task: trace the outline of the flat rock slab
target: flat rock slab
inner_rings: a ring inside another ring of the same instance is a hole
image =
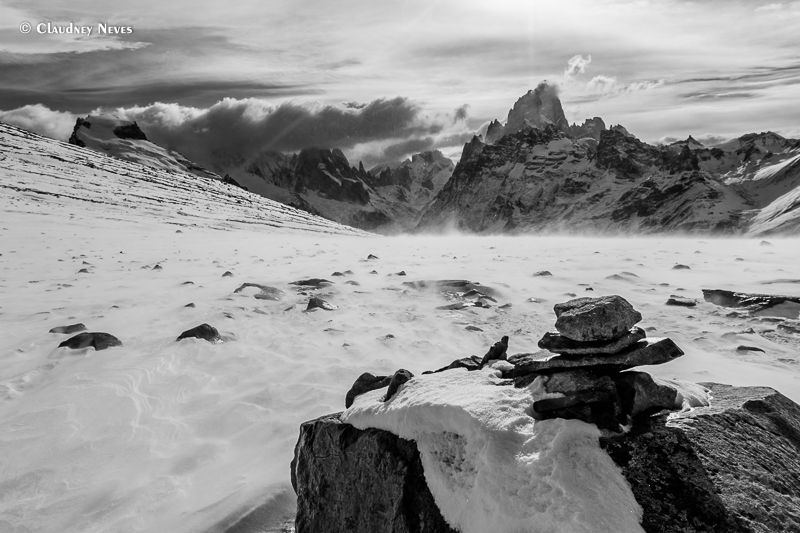
[[[236,293],[240,293],[248,288],[255,288],[259,290],[254,296],[254,298],[266,300],[278,301],[283,297],[284,293],[282,290],[271,286],[248,282],[243,284],[233,291]]]
[[[106,349],[110,347],[121,346],[122,342],[117,338],[110,334],[102,332],[82,332],[60,343],[58,347],[66,347],[72,349],[79,349],[91,347],[98,351]]]
[[[693,299],[676,295],[670,295],[670,296],[664,305],[674,306],[691,307],[695,307],[698,303]]]
[[[670,415],[647,418],[648,424],[638,424],[628,433],[618,436],[601,438],[600,442],[621,469],[643,511],[642,528],[649,533],[719,532],[732,533],[763,533],[800,531],[800,406],[773,389],[762,387],[735,387],[713,383],[702,383],[710,389],[712,405]]]
[[[613,354],[623,351],[646,337],[645,331],[638,327],[634,327],[623,336],[618,339],[610,341],[579,342],[568,338],[556,332],[547,332],[538,343],[539,347],[555,353],[568,355]]]
[[[630,303],[620,296],[614,295],[597,298],[578,298],[553,306],[557,318],[555,326],[559,333],[568,338],[575,341],[608,341],[616,339],[624,335],[637,323],[642,320],[642,315],[632,307]]]
[[[568,369],[589,368],[605,372],[619,371],[643,365],[663,364],[685,354],[670,338],[649,338],[638,342],[623,352],[609,355],[592,355],[580,356],[552,355],[544,351],[532,354],[516,354],[509,357],[508,361],[513,364],[514,368],[505,372],[503,378],[513,378],[525,376],[529,374],[550,373]]]
[[[299,281],[290,282],[290,285],[293,285],[304,288],[313,288],[317,289],[329,286],[334,283],[326,279],[318,278],[309,278],[311,279],[297,280]]]
[[[464,368],[469,371],[478,370],[482,367],[482,358],[478,356],[471,356],[455,360],[453,362],[446,366],[433,371],[427,371],[422,373],[425,374],[436,373],[458,368]]]
[[[83,323],[78,323],[69,325],[56,327],[49,330],[49,333],[68,334],[84,331],[88,329]]]
[[[796,319],[800,314],[800,297],[780,295],[775,295],[744,293],[726,290],[714,289],[703,289],[703,294],[706,301],[722,307],[739,308],[745,309],[754,315],[778,316]]]
[[[499,295],[498,291],[493,288],[479,283],[466,280],[438,280],[428,281],[422,280],[420,281],[403,282],[403,285],[417,289],[435,288],[444,294],[450,296],[456,296],[463,295],[472,291],[486,297],[495,297]]]

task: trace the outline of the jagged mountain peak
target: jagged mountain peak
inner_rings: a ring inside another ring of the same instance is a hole
[[[505,135],[512,134],[527,128],[543,128],[548,125],[552,125],[563,131],[567,131],[569,127],[558,94],[558,87],[544,80],[535,89],[529,90],[515,102],[513,107],[509,110],[506,123],[503,127],[496,119],[489,124],[485,138],[487,142],[491,144],[496,142]]]

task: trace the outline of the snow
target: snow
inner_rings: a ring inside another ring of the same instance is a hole
[[[0,532],[215,532],[254,507],[271,502],[275,527],[293,512],[288,466],[301,422],[343,410],[346,390],[363,371],[386,375],[405,367],[417,375],[468,355],[481,355],[503,335],[510,335],[510,353],[537,351],[536,342],[554,325],[553,305],[577,295],[622,294],[642,313],[649,336],[669,336],[687,353],[683,358],[645,370],[660,378],[771,386],[800,402],[800,336],[782,331],[770,317],[747,318],[702,301],[702,287],[798,295],[799,240],[770,238],[771,246],[760,246],[760,239],[637,237],[599,238],[548,236],[513,237],[448,235],[374,236],[329,222],[213,180],[149,169],[0,125],[0,434]],[[498,304],[511,303],[511,308],[438,310],[447,300],[434,290],[410,290],[402,281],[466,278],[497,289]],[[581,457],[596,458],[591,428],[556,421],[528,428],[514,421],[516,396],[510,396],[506,430],[576,435],[542,452],[556,461],[574,440]],[[76,322],[119,337],[124,345],[99,352],[55,348],[67,336],[47,333],[50,328]],[[289,282],[318,276],[336,282],[319,294],[339,309],[304,313],[308,298]],[[174,339],[183,331],[206,321],[235,340],[219,344]],[[282,301],[259,300],[233,291],[244,282],[267,284],[286,291]],[[701,299],[696,309],[664,306],[670,293]],[[562,471],[552,484],[563,488],[581,472]],[[474,413],[456,419],[475,429],[483,418]],[[740,344],[761,347],[766,353],[735,351]],[[350,269],[354,274],[341,278],[329,274]],[[532,277],[539,270],[551,270],[552,277]],[[691,270],[671,270],[677,262],[691,266]],[[389,275],[405,269],[407,277]],[[364,261],[371,252],[381,259]]]
[[[582,421],[561,419],[534,421],[528,414],[533,401],[545,397],[533,384],[521,390],[508,385],[502,386],[498,371],[487,368],[480,371],[468,372],[462,369],[416,377],[404,384],[396,395],[386,403],[382,401],[385,390],[373,391],[356,398],[355,402],[342,416],[343,420],[359,428],[379,428],[417,442],[427,483],[446,521],[464,533],[584,532],[607,531],[632,532],[643,531],[640,525],[641,510],[620,470],[599,446],[599,429]]]

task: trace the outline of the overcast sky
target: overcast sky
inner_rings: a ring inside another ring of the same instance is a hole
[[[315,142],[340,142],[355,157],[379,149],[398,152],[402,143],[416,142],[415,147],[458,145],[466,134],[491,118],[503,118],[516,99],[544,78],[558,84],[568,119],[575,122],[594,115],[622,125],[647,142],[672,137],[735,136],[746,132],[771,130],[800,136],[800,2],[609,0],[481,0],[305,0],[0,0],[0,119],[20,123],[57,137],[69,131],[76,115],[103,108],[146,119],[161,128],[205,127],[210,113],[219,119],[263,121],[278,110],[300,112],[308,129],[325,113],[317,128],[329,128],[338,111],[358,116],[365,104],[395,111],[381,117],[388,129],[359,118],[357,129],[316,136]],[[92,36],[37,34],[36,24],[49,21],[59,25],[71,22],[96,28]],[[97,22],[133,27],[133,34],[113,37],[96,35]],[[34,25],[31,34],[19,32],[24,20]],[[287,143],[275,142],[275,148],[286,149]]]

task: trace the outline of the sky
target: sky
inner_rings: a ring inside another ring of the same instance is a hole
[[[233,2],[187,0],[0,0],[0,119],[58,138],[67,138],[77,116],[108,111],[136,121],[161,139],[202,133],[209,145],[229,138],[233,130],[253,133],[250,144],[273,150],[297,150],[305,143],[342,147],[350,158],[376,163],[422,149],[438,148],[457,154],[470,135],[494,117],[503,120],[516,99],[544,79],[558,85],[567,118],[574,123],[598,115],[609,124],[620,124],[649,143],[692,136],[710,141],[766,130],[800,138],[800,45],[800,1],[674,0],[394,0],[237,0]],[[48,21],[56,29],[72,24],[93,28],[92,35],[46,33]],[[98,23],[121,27],[125,34],[99,35]],[[25,21],[31,24],[30,34],[19,31]]]

